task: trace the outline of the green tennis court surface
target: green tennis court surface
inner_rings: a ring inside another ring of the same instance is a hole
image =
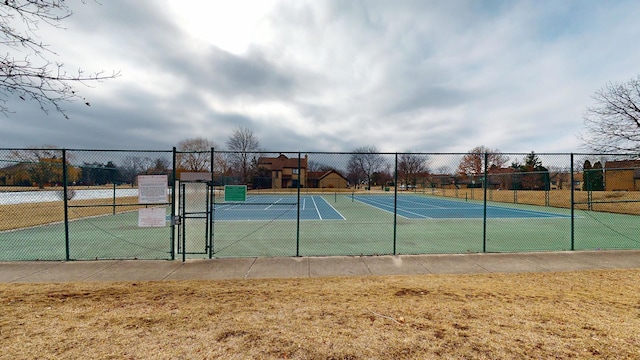
[[[285,222],[273,206],[261,204],[278,202],[278,198],[259,197],[256,204],[239,206],[237,210],[216,207],[215,220],[211,229],[213,234],[213,257],[362,255],[491,252],[542,251],[601,249],[640,249],[640,223],[638,216],[589,211],[575,211],[573,245],[570,209],[500,203],[489,203],[486,220],[477,214],[482,212],[482,202],[444,199],[420,194],[398,197],[398,216],[387,207],[395,202],[393,195],[332,194],[305,194],[300,207],[320,214],[315,216],[301,214],[301,222],[289,218]],[[171,227],[149,228],[138,228],[137,211],[82,219],[69,222],[69,252],[72,259],[134,258],[143,259],[168,259],[171,253]],[[65,226],[60,223],[24,229],[0,232],[0,260],[60,260],[65,258]],[[205,249],[206,220],[192,220],[186,232],[186,245],[188,249]],[[281,205],[280,213],[292,206],[297,209],[296,197],[286,196]],[[261,215],[250,215],[246,211],[255,205]],[[223,220],[223,211],[235,214]],[[189,254],[192,259],[209,255]],[[172,211],[167,206],[167,216]]]
[[[214,253],[216,257],[252,256],[291,256],[297,249],[300,256],[348,255],[397,254],[537,251],[608,248],[613,249],[640,248],[640,236],[634,233],[634,222],[638,220],[636,216],[577,211],[575,219],[575,241],[572,247],[571,234],[571,218],[569,209],[498,203],[488,203],[486,223],[483,217],[483,202],[454,200],[419,194],[398,197],[397,216],[393,213],[394,195],[328,195],[321,195],[345,220],[338,221],[279,221],[276,217],[259,220],[252,215],[240,220],[215,222]],[[486,243],[484,240],[486,224]]]

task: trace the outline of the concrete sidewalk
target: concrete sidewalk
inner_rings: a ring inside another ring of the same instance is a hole
[[[492,273],[571,271],[579,270],[640,268],[640,250],[621,250],[617,251],[590,251],[523,253],[426,255],[330,257],[320,257],[242,258],[180,261],[154,260],[111,260],[58,262],[52,261],[0,262],[0,283],[25,283],[125,281],[208,280],[270,278],[303,278],[341,276],[371,276],[437,274],[469,274]]]

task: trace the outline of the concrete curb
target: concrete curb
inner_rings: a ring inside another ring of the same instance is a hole
[[[505,273],[572,271],[584,270],[640,268],[640,250],[621,250],[617,251],[591,251],[524,253],[443,254],[439,255],[361,256],[246,258],[231,258],[204,260],[171,261],[163,260],[112,260],[57,262],[34,261],[0,262],[0,283],[106,282],[248,279],[283,278],[302,278],[360,276]]]

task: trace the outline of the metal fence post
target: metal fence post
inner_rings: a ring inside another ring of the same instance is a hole
[[[180,184],[182,197],[181,198],[181,203],[182,213],[184,217],[181,221],[181,229],[182,233],[181,237],[182,245],[181,243],[182,249],[182,262],[186,262],[186,223],[185,225],[187,211],[186,210],[186,186],[185,182]]]
[[[67,183],[68,178],[67,176],[66,153],[66,149],[62,149],[62,160],[63,182],[63,198],[64,210],[65,244],[65,257],[66,261],[70,261],[70,252],[69,229],[68,206],[68,187]]]
[[[116,215],[116,189],[117,185],[115,181],[113,184],[113,188],[112,209],[112,215]]]
[[[394,191],[394,213],[393,236],[393,255],[397,255],[397,201],[398,195],[397,191],[398,187],[398,153],[395,153],[395,158]]]
[[[300,248],[299,250],[300,244],[300,190],[302,177],[301,166],[301,154],[302,153],[298,152],[298,161],[297,165],[298,167],[297,196],[297,214],[296,237],[296,257],[300,257]]]
[[[209,258],[212,259],[214,252],[214,217],[213,213],[215,206],[214,204],[215,200],[215,174],[214,170],[215,160],[215,150],[212,146],[210,150],[211,152],[210,164],[211,168],[211,184],[209,198],[209,207],[207,210],[208,217],[207,220],[210,224],[211,231],[209,235]]]
[[[575,197],[574,168],[574,155],[572,152],[570,155],[570,159],[571,165],[570,163],[571,183],[571,227],[570,231],[571,235],[571,250],[575,250],[575,201]]]
[[[172,161],[173,161],[171,194],[171,220],[170,224],[171,228],[170,241],[170,250],[171,260],[175,260],[175,234],[176,196],[176,160],[177,160],[176,147],[173,147],[172,152]]]
[[[487,237],[487,186],[488,182],[487,169],[488,155],[486,152],[484,155],[484,166],[483,173],[484,171],[483,189],[484,194],[483,217],[483,253],[487,251],[486,247]]]

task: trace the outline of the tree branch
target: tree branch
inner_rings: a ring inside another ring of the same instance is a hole
[[[0,4],[0,44],[4,45],[10,49],[0,60],[0,112],[6,115],[12,112],[6,104],[11,97],[16,97],[24,101],[35,101],[43,112],[47,113],[52,108],[68,119],[62,103],[80,100],[89,106],[89,102],[76,91],[71,84],[81,84],[85,86],[93,82],[99,82],[117,77],[121,74],[115,71],[108,75],[101,71],[85,75],[84,71],[79,69],[76,74],[70,74],[65,71],[62,63],[54,63],[48,60],[45,55],[57,56],[57,54],[41,41],[36,40],[41,22],[58,29],[62,29],[61,22],[73,14],[64,0],[3,0]],[[20,53],[27,53],[22,59],[16,59],[11,50]],[[35,64],[32,60],[33,56],[43,60],[41,64]]]
[[[588,108],[584,117],[585,126],[588,134],[580,137],[585,143],[586,147],[603,152],[619,151],[628,152],[640,152],[640,77],[632,79],[625,83],[618,84],[610,83],[602,89],[595,92],[594,98],[596,105]]]

